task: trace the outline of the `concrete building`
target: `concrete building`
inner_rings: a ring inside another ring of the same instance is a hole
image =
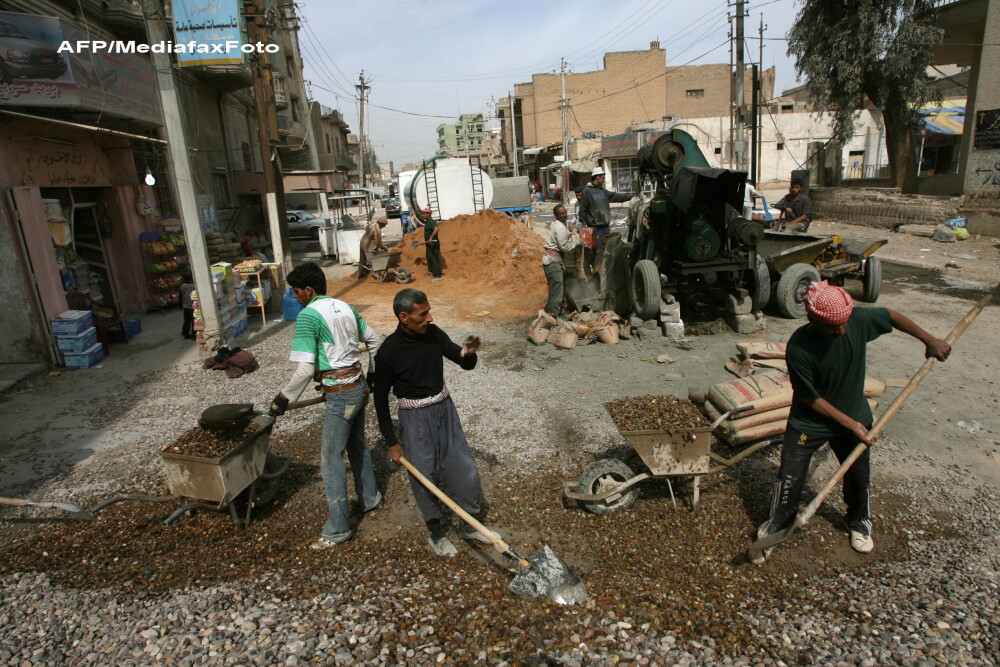
[[[437,126],[438,144],[438,153],[452,157],[463,157],[483,154],[487,132],[485,126],[483,114],[461,114],[456,123],[442,124]]]

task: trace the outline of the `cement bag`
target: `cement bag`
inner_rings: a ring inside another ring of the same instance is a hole
[[[708,398],[720,413],[748,405],[753,405],[754,409],[743,416],[790,405],[793,393],[791,384],[787,374],[775,369],[768,369],[748,377],[717,384],[708,391]]]
[[[764,412],[746,417],[725,421],[716,428],[715,433],[730,444],[744,444],[779,434],[787,430],[787,419],[790,411],[789,407]],[[712,414],[714,407],[709,403],[705,403],[706,412],[713,421],[720,415],[716,412],[714,418]],[[868,398],[869,405],[873,411],[877,408],[878,402]]]
[[[865,380],[863,392],[866,397],[881,397],[884,393],[886,386],[884,382],[871,377],[866,377]]]
[[[620,335],[619,328],[620,319],[614,312],[605,312],[595,323],[594,331],[601,342],[608,344],[618,344]]]
[[[532,323],[529,328],[528,334],[528,338],[534,345],[544,345],[549,335],[549,328],[545,324],[545,320],[541,317],[537,317]]]
[[[750,427],[742,431],[731,433],[722,432],[721,428],[716,430],[717,434],[728,443],[734,445],[739,445],[754,442],[766,438],[784,433],[787,428],[787,420],[781,420],[767,423],[756,426]]]
[[[550,328],[556,326],[558,323],[558,319],[541,309],[539,309],[538,314],[538,319],[542,321],[544,328]]]
[[[735,344],[738,350],[745,358],[760,359],[784,359],[786,355],[786,349],[784,344],[759,341],[746,341]]]
[[[576,346],[579,337],[567,322],[561,322],[558,326],[553,328],[549,333],[547,340],[550,343],[562,349],[570,349]]]
[[[563,324],[579,336],[578,337],[582,339],[587,339],[591,334],[593,329],[592,325],[579,322],[567,321]]]

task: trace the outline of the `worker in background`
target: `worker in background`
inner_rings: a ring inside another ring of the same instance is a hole
[[[791,180],[789,194],[778,201],[775,205],[782,213],[778,220],[772,222],[772,228],[780,231],[803,232],[807,231],[811,222],[811,201],[803,192],[803,181],[797,177]]]
[[[925,355],[945,362],[951,351],[950,344],[931,335],[903,315],[884,308],[854,308],[853,301],[845,289],[820,281],[809,286],[805,299],[809,323],[794,332],[786,345],[786,360],[793,391],[793,398],[784,439],[778,476],[773,492],[770,518],[757,529],[758,540],[787,528],[794,522],[812,455],[827,442],[841,463],[849,456],[859,441],[874,444],[869,432],[873,422],[872,412],[863,391],[866,374],[866,351],[867,343],[895,329],[913,336],[925,345]],[[847,509],[845,521],[851,547],[859,553],[870,553],[874,548],[869,504],[870,448],[848,469],[843,480],[843,496]],[[763,563],[769,550],[748,553],[752,563]]]
[[[439,225],[438,221],[433,218],[431,209],[426,207],[421,211],[422,217],[422,225],[424,229],[424,241],[426,248],[426,259],[429,273],[433,276],[432,282],[436,282],[443,279],[441,264],[441,260],[440,241],[438,237]]]
[[[583,188],[580,201],[579,214],[579,220],[582,225],[592,228],[594,237],[594,256],[598,257],[603,240],[610,232],[611,213],[610,204],[630,201],[632,194],[611,192],[604,188],[605,178],[605,172],[601,167],[597,167],[591,171],[591,182]]]
[[[196,340],[196,335],[194,332],[194,307],[193,294],[196,290],[195,284],[192,281],[192,274],[190,268],[184,268],[182,271],[182,283],[178,290],[180,304],[183,312],[182,337],[189,340]]]
[[[568,230],[572,233],[578,232],[581,226],[579,219],[580,201],[581,201],[583,188],[581,187],[574,188],[574,211],[573,216],[567,226]]]
[[[312,549],[329,549],[352,538],[343,454],[346,448],[359,501],[365,513],[380,508],[384,499],[377,486],[371,455],[366,445],[364,412],[368,401],[368,393],[359,353],[359,342],[364,341],[370,357],[378,351],[381,340],[377,333],[367,325],[353,306],[326,295],[327,280],[322,270],[314,261],[295,267],[286,278],[298,303],[304,307],[296,319],[290,360],[298,364],[292,378],[273,400],[269,411],[272,416],[283,416],[291,400],[297,399],[311,381],[320,383],[325,396],[325,406],[320,463],[328,510],[328,517],[319,539],[310,545]]]
[[[579,239],[571,234],[566,226],[567,212],[565,205],[559,204],[553,210],[554,220],[550,223],[547,238],[543,250],[542,264],[548,285],[548,299],[545,311],[560,319],[564,319],[566,314],[564,304],[564,284],[565,264],[563,254],[571,251],[580,244]]]
[[[427,294],[408,287],[397,293],[393,302],[393,311],[398,320],[397,330],[387,337],[376,358],[374,400],[379,427],[386,444],[390,460],[397,463],[404,454],[413,466],[436,485],[443,482],[458,505],[482,523],[485,515],[479,472],[471,453],[456,409],[444,379],[444,360],[448,359],[465,370],[472,370],[477,364],[477,351],[481,343],[479,336],[468,335],[460,347],[434,324]],[[411,475],[410,482],[412,493],[429,532],[429,545],[438,556],[454,557],[458,551],[446,535],[441,502]],[[491,544],[488,539],[463,521],[457,533],[464,539]],[[397,398],[401,441],[393,427],[388,397],[390,389]]]
[[[384,216],[370,222],[367,227],[365,232],[360,241],[360,260],[358,264],[358,270],[357,279],[364,279],[369,272],[375,255],[379,250],[386,251],[388,250],[382,239],[382,230],[388,223],[388,219]]]

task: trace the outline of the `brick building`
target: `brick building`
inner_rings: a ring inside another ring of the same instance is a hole
[[[566,96],[570,106],[569,131],[571,137],[621,134],[637,122],[659,121],[666,116],[677,118],[698,118],[730,115],[730,67],[726,64],[667,67],[665,50],[654,40],[648,50],[605,53],[603,70],[565,74]],[[560,74],[534,74],[531,82],[515,84],[513,96],[500,100],[497,109],[503,131],[503,148],[505,155],[510,156],[512,106],[518,149],[562,143],[561,78]],[[774,71],[772,67],[763,73],[762,90],[766,100],[773,94]],[[752,90],[751,72],[747,68],[745,78],[746,91]]]

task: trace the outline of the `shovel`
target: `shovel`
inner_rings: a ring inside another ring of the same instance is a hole
[[[816,512],[823,501],[837,483],[843,478],[847,471],[869,446],[861,441],[855,448],[813,500],[802,510],[797,515],[793,523],[788,527],[758,540],[751,545],[748,551],[748,558],[753,552],[768,549],[789,539],[797,534]],[[937,360],[932,357],[927,359],[877,421],[869,432],[873,439],[879,436],[888,422],[931,370]],[[995,294],[991,293],[982,298],[957,324],[944,340],[952,345],[971,324],[992,299]]]
[[[258,414],[253,411],[253,404],[219,404],[205,409],[199,419],[199,426],[206,429],[241,430]],[[323,395],[295,402],[289,404],[286,410],[293,410],[324,402],[325,398]]]
[[[27,506],[62,510],[71,514],[76,518],[83,520],[92,521],[97,520],[93,514],[74,505],[66,503],[54,502],[39,502],[22,499],[0,497],[0,505],[7,505],[21,507]]]
[[[423,241],[418,241],[410,244],[410,249],[414,249],[421,245],[425,245],[427,243]]]
[[[496,534],[489,530],[445,494],[402,456],[399,462],[430,491],[480,534],[490,540],[499,552],[518,563],[519,571],[509,585],[509,589],[522,597],[544,599],[561,604],[573,604],[584,601],[587,597],[585,586],[578,576],[546,546],[528,560],[517,553]]]

